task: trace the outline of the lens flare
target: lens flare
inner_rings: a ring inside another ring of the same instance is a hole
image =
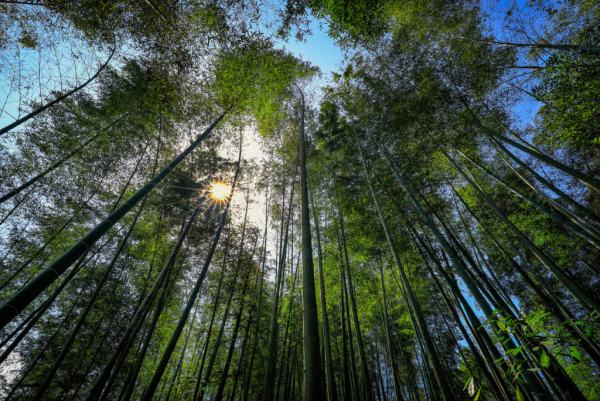
[[[225,202],[230,195],[232,190],[231,186],[223,182],[213,182],[210,187],[208,192],[210,197],[214,202],[221,203]]]

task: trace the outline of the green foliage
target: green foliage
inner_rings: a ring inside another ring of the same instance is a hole
[[[549,61],[549,66],[541,72],[540,82],[535,91],[546,103],[539,112],[542,124],[536,134],[536,140],[554,149],[568,146],[578,152],[583,152],[586,148],[592,154],[595,162],[597,157],[596,147],[600,142],[600,132],[598,128],[600,120],[600,114],[597,109],[597,94],[600,89],[600,64],[595,56],[568,53],[554,55]]]
[[[234,49],[221,54],[216,64],[214,91],[216,100],[226,109],[236,112],[247,113],[253,116],[256,120],[260,133],[265,136],[271,135],[276,128],[282,123],[286,116],[284,103],[293,96],[294,86],[298,80],[309,78],[316,73],[317,69],[297,59],[284,51],[272,49],[266,42],[253,42],[243,47]]]
[[[315,15],[321,17],[327,17],[331,22],[333,30],[332,34],[336,37],[341,38],[346,35],[355,38],[360,38],[364,40],[374,39],[385,31],[386,20],[385,15],[385,11],[389,1],[385,0],[361,0],[352,2],[337,0],[309,0],[308,3]]]
[[[75,32],[103,48],[117,44],[115,60],[93,83],[1,138],[0,196],[74,152],[66,161],[30,188],[0,206],[0,282],[2,299],[8,298],[72,245],[172,159],[224,110],[227,117],[145,200],[143,211],[42,399],[84,399],[115,352],[119,363],[105,395],[109,399],[141,398],[172,335],[204,263],[221,208],[207,201],[205,190],[214,180],[228,181],[237,165],[226,157],[231,139],[244,132],[244,146],[265,145],[262,166],[244,160],[236,191],[250,194],[250,215],[267,205],[269,222],[263,255],[263,229],[248,221],[243,244],[237,198],[194,307],[160,381],[161,399],[188,400],[197,385],[212,397],[223,382],[227,399],[264,399],[266,365],[274,366],[273,391],[281,399],[301,399],[303,364],[302,249],[297,174],[298,102],[305,106],[308,180],[320,229],[325,303],[317,296],[320,320],[327,315],[329,328],[319,327],[321,346],[328,331],[332,368],[338,389],[365,390],[362,354],[373,386],[393,400],[391,383],[411,399],[447,399],[441,388],[456,390],[456,398],[471,400],[505,398],[495,393],[497,385],[518,400],[544,398],[547,384],[591,401],[600,400],[597,359],[586,341],[600,341],[599,318],[568,291],[564,277],[547,268],[523,234],[587,294],[596,294],[598,250],[554,217],[558,214],[595,237],[599,229],[593,218],[543,186],[534,173],[507,156],[514,156],[598,215],[600,205],[593,193],[560,171],[550,170],[519,153],[507,154],[490,141],[490,133],[508,134],[514,110],[503,82],[514,82],[512,65],[525,55],[513,48],[491,43],[479,3],[459,1],[347,1],[291,0],[285,3],[279,35],[309,20],[308,10],[329,23],[330,35],[349,51],[343,67],[323,91],[318,110],[308,87],[319,70],[275,45],[263,33],[262,20],[276,15],[257,1],[119,1],[52,2],[37,15],[16,11],[20,5],[1,5],[0,23],[11,22],[11,29],[0,28],[0,45],[46,51],[47,39],[37,34],[47,11]],[[598,172],[598,58],[593,52],[544,50],[545,67],[535,73],[535,95],[546,102],[525,136],[559,159],[592,176]],[[15,390],[13,399],[32,399],[59,354],[131,226],[135,208],[89,250],[81,268],[19,343],[0,392]],[[572,17],[564,9],[551,19],[563,43],[597,44],[597,6],[580,0]],[[17,326],[36,319],[34,312],[61,283],[59,279],[6,327],[4,341]],[[343,270],[356,299],[357,325],[351,303],[342,310]],[[195,207],[201,208],[185,239],[179,235]],[[285,276],[278,294],[274,281],[278,267]],[[289,217],[289,242],[285,255],[281,246]],[[380,209],[376,210],[366,177],[370,177]],[[135,331],[123,349],[118,347],[128,329]],[[554,6],[535,3],[552,15]],[[258,191],[268,186],[268,198]],[[464,153],[486,169],[469,162]]]

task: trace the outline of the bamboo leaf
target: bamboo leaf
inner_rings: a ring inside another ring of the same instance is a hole
[[[542,367],[547,368],[549,367],[550,363],[550,359],[548,355],[545,351],[542,351],[540,355],[540,363]]]
[[[477,392],[477,393],[473,399],[473,401],[477,401],[479,400],[482,388],[483,387],[479,387],[478,391]]]
[[[524,401],[524,398],[519,388],[516,388],[516,392],[515,392],[517,400],[518,401]]]
[[[463,386],[463,390],[465,390],[470,386],[474,379],[472,376],[466,381],[464,388]]]
[[[580,352],[576,347],[572,346],[569,347],[570,355],[574,360],[580,361],[582,357]]]

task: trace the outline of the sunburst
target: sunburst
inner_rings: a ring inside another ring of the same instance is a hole
[[[229,197],[231,193],[232,189],[230,185],[224,182],[220,181],[216,181],[211,184],[208,191],[210,199],[214,202],[221,204],[225,202]]]

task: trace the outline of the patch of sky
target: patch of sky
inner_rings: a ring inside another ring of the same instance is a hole
[[[310,16],[308,26],[310,32],[301,41],[292,35],[284,41],[280,41],[276,44],[284,48],[301,59],[307,61],[316,66],[321,70],[322,76],[321,81],[326,84],[331,78],[332,73],[342,68],[343,53],[340,48],[328,34],[328,26],[326,22],[317,19],[313,16]]]
[[[537,9],[530,7],[528,0],[482,0],[480,4],[486,33],[496,40],[512,42],[525,42],[539,40],[539,32],[543,31],[546,20],[545,16]],[[525,93],[521,92],[517,101],[510,106],[516,129],[523,130],[534,124],[536,115],[542,104]],[[534,69],[526,69],[517,68],[507,73],[503,80],[507,86],[519,86],[530,91],[536,80],[532,75]],[[527,55],[527,50],[518,50],[517,55],[516,65],[525,66],[535,64]],[[534,61],[538,62],[543,61],[546,54],[541,53],[539,59]],[[516,32],[526,32],[520,35]],[[524,38],[527,34],[532,36]]]
[[[540,43],[547,40],[563,43],[568,40],[564,37],[572,29],[577,29],[573,25],[563,33],[553,32],[545,9],[564,7],[564,0],[550,0],[543,2],[543,7],[537,6],[529,0],[481,0],[480,5],[486,35],[495,40],[500,41],[523,43]],[[542,104],[523,91],[515,88],[519,87],[531,92],[539,82],[538,78],[533,74],[536,69],[522,68],[516,68],[507,73],[501,79],[503,89],[511,89],[518,96],[508,106],[512,120],[512,128],[517,130],[525,141],[532,142],[531,128],[536,126],[536,116]],[[581,185],[573,178],[530,157],[522,151],[508,146],[521,160],[529,160],[532,168],[559,188],[570,194],[580,202],[584,201],[586,192],[585,187]],[[534,50],[523,48],[517,50],[516,66],[536,66],[543,67],[551,53],[546,50]],[[548,189],[542,189],[549,197],[556,198],[557,194]],[[555,154],[560,160],[561,155]]]
[[[11,123],[31,110],[35,102],[42,103],[53,98],[55,94],[70,90],[83,82],[96,72],[99,66],[106,60],[107,56],[104,51],[100,51],[72,31],[71,27],[59,21],[58,17],[49,13],[45,16],[54,24],[46,24],[36,21],[24,28],[15,25],[7,27],[8,37],[18,38],[26,34],[36,38],[35,47],[29,48],[20,42],[10,42],[0,51],[0,127]]]

